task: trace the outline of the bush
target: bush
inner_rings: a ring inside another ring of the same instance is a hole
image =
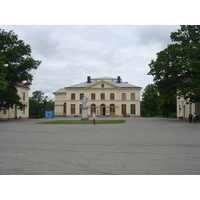
[[[177,118],[177,114],[176,113],[172,113],[171,116],[171,118]]]

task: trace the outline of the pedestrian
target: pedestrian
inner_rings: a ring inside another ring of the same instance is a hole
[[[93,124],[96,125],[96,115],[97,114],[93,113],[92,120],[93,120]]]
[[[190,112],[189,117],[189,121],[191,124],[193,116]]]
[[[197,116],[196,113],[194,113],[193,118],[194,122],[198,121],[197,120]]]

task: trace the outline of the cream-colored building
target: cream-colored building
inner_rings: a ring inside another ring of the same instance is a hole
[[[92,115],[93,112],[95,112],[97,116],[121,116],[125,114],[129,114],[131,116],[140,116],[140,90],[143,88],[122,81],[119,75],[117,78],[104,77],[96,78],[92,78],[88,75],[87,81],[68,87],[62,88],[53,93],[55,96],[55,116],[73,116],[77,115],[78,116],[82,114],[82,100],[84,96],[88,99],[87,105],[88,109],[88,115]]]
[[[28,118],[29,116],[29,87],[22,84],[18,84],[16,85],[17,93],[20,97],[21,98],[21,102],[27,106],[22,110],[20,110],[15,106],[14,108],[6,109],[4,107],[4,109],[0,111],[0,119],[4,119],[21,118]]]
[[[200,103],[188,103],[190,102],[186,100],[183,98],[179,98],[181,99],[177,99],[177,117],[180,118],[188,118],[188,117],[190,113],[192,114],[196,113],[198,117],[200,114]]]

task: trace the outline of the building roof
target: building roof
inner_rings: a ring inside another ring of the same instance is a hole
[[[91,78],[91,80],[117,80],[117,78],[107,77],[100,77],[96,78]]]
[[[54,92],[53,94],[62,93],[66,93],[67,92],[64,88],[60,88],[60,89]]]
[[[30,89],[30,88],[22,83],[17,83],[16,86],[25,88]]]
[[[106,77],[100,77],[98,78],[92,78],[91,77],[90,82],[86,81],[78,84],[76,84],[65,88],[84,88],[92,85],[95,84],[100,81],[105,81],[111,84],[120,88],[141,88],[141,87],[127,83],[128,82],[123,82],[119,76],[119,78],[118,80],[118,78]],[[119,79],[120,79],[120,82],[118,82]]]

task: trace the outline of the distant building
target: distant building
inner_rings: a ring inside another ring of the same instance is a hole
[[[188,118],[188,115],[191,113],[192,114],[196,113],[198,117],[199,115],[200,117],[200,103],[188,103],[190,102],[186,100],[183,98],[179,98],[181,99],[177,99],[177,117],[180,118]]]
[[[117,78],[104,77],[96,78],[92,78],[88,75],[87,81],[71,86],[60,89],[53,93],[55,96],[55,116],[73,116],[82,114],[82,100],[84,96],[88,98],[87,106],[89,107],[88,111],[88,115],[92,115],[93,112],[95,112],[97,116],[121,116],[125,114],[129,114],[131,116],[140,116],[140,90],[143,88],[122,81],[119,75]]]
[[[27,106],[23,109],[25,110],[19,110],[16,106],[12,109],[13,108],[8,109],[4,108],[4,109],[0,111],[0,119],[4,119],[21,118],[28,118],[29,116],[29,87],[19,83],[16,85],[17,93],[20,97],[21,98],[21,102]]]

